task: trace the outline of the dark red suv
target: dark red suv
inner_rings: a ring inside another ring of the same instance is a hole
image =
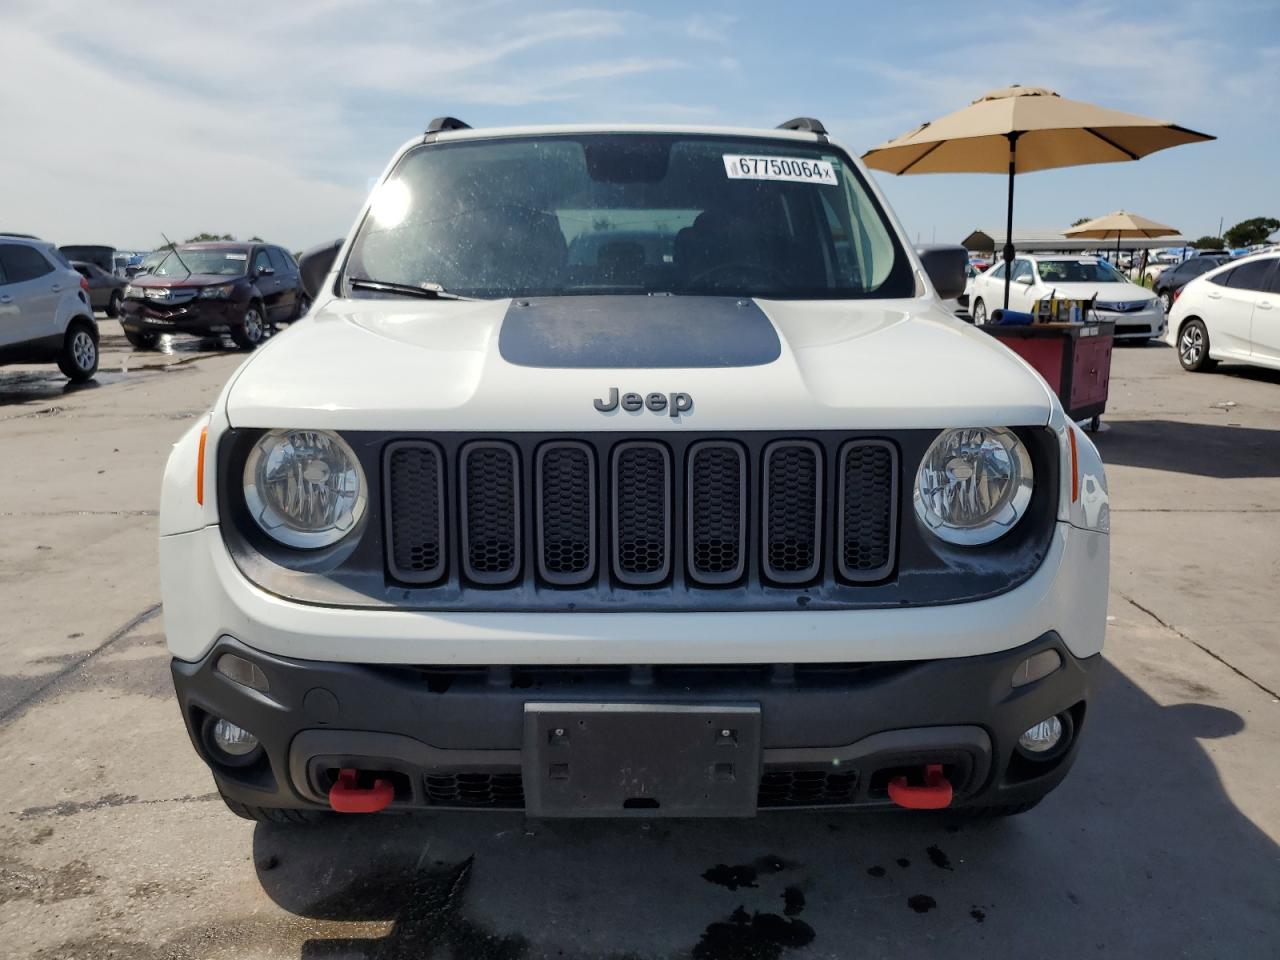
[[[264,243],[212,242],[180,245],[168,251],[148,272],[134,277],[126,289],[120,320],[129,341],[137,349],[154,349],[161,333],[187,333],[199,335],[227,332],[241,349],[252,350],[279,322],[290,322],[304,315],[309,306],[294,258],[280,246]]]

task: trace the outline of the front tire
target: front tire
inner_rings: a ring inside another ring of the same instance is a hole
[[[120,290],[112,291],[105,313],[108,317],[114,319],[118,318],[121,312],[122,302],[123,298]]]
[[[247,307],[241,324],[231,329],[231,336],[236,345],[242,350],[251,351],[257,347],[263,339],[265,332],[265,322],[263,318],[263,310],[260,304],[254,302]]]
[[[94,377],[98,368],[99,356],[97,334],[91,325],[83,321],[75,321],[68,327],[61,352],[57,361],[60,371],[73,382],[84,382]]]
[[[975,326],[984,326],[987,322],[987,311],[984,303],[980,298],[974,300],[971,307],[971,315]]]
[[[1208,332],[1202,320],[1192,319],[1183,324],[1178,339],[1178,350],[1179,360],[1183,368],[1190,372],[1204,372],[1215,366],[1217,362],[1209,357],[1210,342]]]
[[[1173,296],[1171,291],[1165,290],[1159,294],[1159,299],[1166,315],[1171,311],[1173,304]]]

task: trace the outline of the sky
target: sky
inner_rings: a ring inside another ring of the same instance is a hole
[[[1252,216],[1280,216],[1280,1],[1132,3],[754,2],[587,4],[437,0],[267,0],[188,4],[178,0],[0,0],[0,230],[32,232],[59,243],[102,243],[143,250],[204,231],[261,237],[298,249],[346,234],[371,184],[399,146],[444,113],[476,125],[608,121],[770,126],[797,115],[815,116],[855,154],[1010,83],[1048,87],[1065,96],[1175,122],[1220,138],[1155,154],[1139,162],[1040,172],[1018,178],[1015,229],[1054,229],[1123,207],[1169,224],[1193,239]],[[1003,225],[1006,182],[996,175],[876,176],[912,239],[956,243],[974,228]]]

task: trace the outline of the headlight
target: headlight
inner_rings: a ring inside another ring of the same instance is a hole
[[[234,284],[225,284],[223,285],[206,287],[201,289],[198,295],[200,299],[226,299],[232,296],[234,289]]]
[[[245,500],[256,523],[272,538],[294,548],[320,548],[338,542],[355,528],[364,515],[367,503],[366,479],[354,452],[338,435],[325,431],[301,430],[278,430],[267,433],[255,444],[246,461],[243,480]]]
[[[129,298],[133,297],[137,294],[134,287],[130,284],[126,284],[122,292],[123,298]]]
[[[1006,428],[966,428],[945,431],[932,443],[921,462],[915,482],[914,505],[917,516],[937,537],[951,544],[976,545],[992,542],[1012,528],[1024,514],[1031,497],[1033,482],[1032,464],[1027,450],[1015,434]]]
[[[149,299],[162,300],[168,298],[170,292],[170,288],[158,287],[153,288],[143,288],[144,298]]]

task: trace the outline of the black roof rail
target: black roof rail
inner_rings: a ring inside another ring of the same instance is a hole
[[[447,116],[432,118],[425,131],[425,138],[430,139],[440,132],[467,129],[471,129],[470,125],[454,117]]]
[[[821,137],[827,136],[827,131],[821,121],[810,117],[797,117],[778,125],[777,129],[793,130],[811,132]]]

